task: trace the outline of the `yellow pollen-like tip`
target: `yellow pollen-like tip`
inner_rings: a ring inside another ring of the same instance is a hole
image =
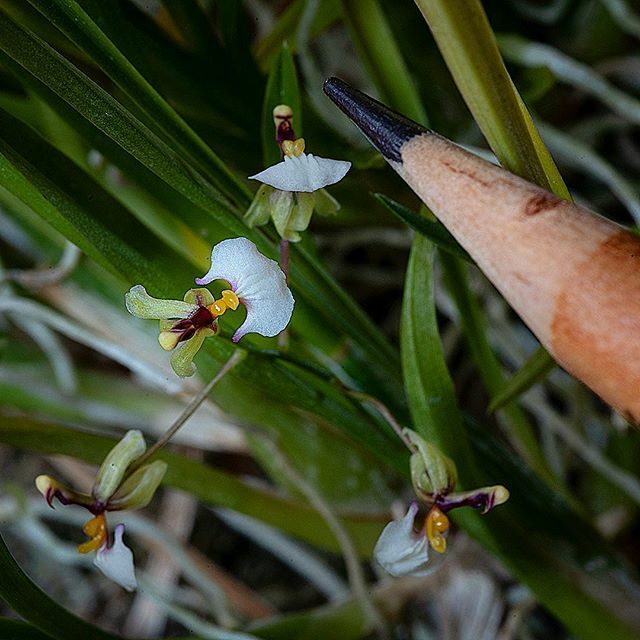
[[[107,526],[104,514],[99,514],[85,523],[83,527],[83,532],[90,537],[90,540],[77,546],[77,551],[83,554],[91,552],[96,550],[102,546],[106,540],[107,536]]]
[[[216,301],[207,307],[208,309],[215,318],[224,314],[227,308],[226,302],[222,299]]]
[[[496,506],[504,503],[508,500],[510,496],[510,492],[505,486],[499,485],[494,492],[494,506]]]
[[[237,295],[231,290],[225,290],[221,292],[222,301],[223,300],[227,307],[234,311],[238,308],[239,304],[239,300]]]
[[[299,138],[293,141],[289,140],[284,140],[282,143],[282,150],[285,155],[289,157],[293,156],[297,157],[301,156],[305,149],[305,142],[304,138]]]
[[[54,482],[50,476],[46,475],[39,475],[35,480],[35,485],[37,489],[42,495],[46,497],[47,493],[53,484]]]
[[[178,343],[179,339],[179,334],[168,331],[161,331],[158,337],[158,341],[160,345],[164,350],[169,351],[175,348]]]
[[[432,548],[439,553],[445,553],[447,546],[446,539],[443,534],[447,532],[449,528],[449,519],[439,508],[434,506],[430,511],[427,516],[425,524],[426,535]]]

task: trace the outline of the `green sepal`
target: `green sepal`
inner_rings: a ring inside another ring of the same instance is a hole
[[[185,301],[160,299],[150,296],[142,285],[135,285],[125,295],[125,302],[127,310],[134,316],[144,319],[155,319],[159,320],[172,318],[177,319],[185,318],[195,311],[193,304],[189,304]]]
[[[289,192],[280,191],[272,197],[272,208],[271,213],[275,227],[282,239],[292,242],[299,242],[301,238],[300,232],[305,231],[310,223],[314,209],[316,200],[315,193],[297,192],[293,194]]]
[[[249,228],[253,228],[257,226],[262,226],[267,224],[271,216],[271,204],[270,199],[275,189],[269,185],[263,184],[257,191],[251,204],[244,215],[244,220]]]
[[[130,464],[144,453],[146,446],[142,433],[138,430],[130,430],[125,435],[106,456],[97,474],[92,493],[97,500],[106,504],[118,488]]]
[[[321,189],[313,193],[315,196],[315,210],[318,214],[327,216],[328,215],[336,215],[340,209],[340,203],[325,189]]]
[[[173,351],[170,360],[171,365],[175,373],[181,377],[191,377],[195,372],[195,366],[193,363],[193,359],[202,346],[205,338],[211,336],[216,335],[214,329],[204,328],[197,331],[193,337],[186,341],[179,344]]]
[[[157,460],[138,469],[130,476],[124,480],[117,490],[110,499],[108,505],[108,510],[132,510],[142,508],[148,505],[165,475],[167,468],[167,464],[163,461]]]

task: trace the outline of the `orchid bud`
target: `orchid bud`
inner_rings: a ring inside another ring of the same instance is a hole
[[[446,494],[454,489],[457,479],[457,472],[454,462],[444,454],[434,445],[428,442],[415,432],[409,429],[403,429],[404,434],[415,448],[410,460],[410,469],[413,487],[416,492],[422,499],[429,500],[436,496]]]
[[[109,499],[117,490],[130,464],[144,453],[146,447],[142,433],[138,430],[130,430],[113,448],[106,456],[97,474],[93,489],[93,495],[98,502],[107,503]]]

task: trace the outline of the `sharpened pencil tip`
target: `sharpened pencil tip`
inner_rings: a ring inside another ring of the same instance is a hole
[[[324,84],[324,92],[360,129],[376,148],[389,160],[402,163],[401,152],[402,145],[410,139],[427,131],[426,129],[409,119],[399,114],[367,95],[352,87],[339,78],[332,77],[327,79]]]

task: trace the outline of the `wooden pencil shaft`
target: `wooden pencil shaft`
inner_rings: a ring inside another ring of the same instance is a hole
[[[338,80],[328,80],[325,91],[363,131],[394,168],[464,247],[558,362],[634,423],[640,422],[640,238],[616,224],[584,208],[560,199],[547,191],[481,159],[451,142],[400,117],[396,128],[393,112]]]

